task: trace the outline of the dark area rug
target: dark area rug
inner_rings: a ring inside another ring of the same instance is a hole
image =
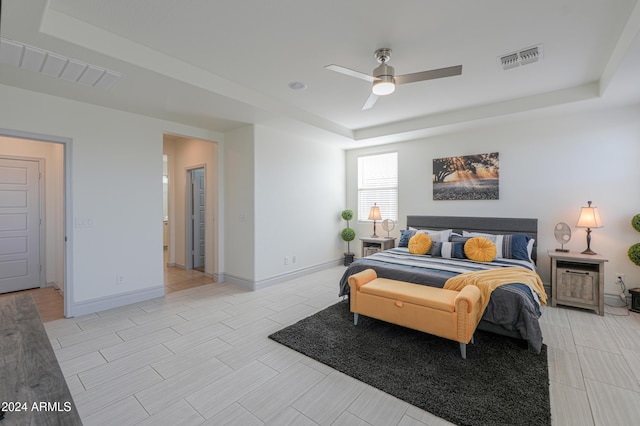
[[[276,341],[335,369],[455,424],[464,425],[551,425],[547,349],[544,344],[540,355],[527,350],[526,342],[476,330],[475,343],[467,345],[467,360],[461,358],[458,343],[360,315],[358,326],[353,326],[353,317],[346,299],[269,336]]]

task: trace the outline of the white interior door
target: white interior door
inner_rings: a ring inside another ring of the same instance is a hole
[[[42,286],[40,255],[40,178],[39,163],[35,161],[0,158],[0,293],[10,292]]]
[[[196,169],[192,171],[192,204],[193,212],[192,216],[193,220],[192,224],[193,236],[193,268],[203,268],[205,265],[205,174],[204,169]]]

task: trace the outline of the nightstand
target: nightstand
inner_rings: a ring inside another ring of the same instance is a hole
[[[369,237],[367,238],[360,238],[362,246],[362,257],[365,257],[369,255],[395,247],[395,238],[373,237]]]
[[[549,249],[548,254],[551,259],[551,298],[552,306],[560,305],[577,307],[593,310],[600,315],[604,315],[604,263],[609,260],[600,255],[590,255],[574,252],[559,252]]]

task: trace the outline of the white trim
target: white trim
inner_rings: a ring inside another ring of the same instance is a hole
[[[221,280],[217,282],[222,282],[239,286],[248,290],[255,290],[255,287],[253,281],[243,278],[239,277],[229,274],[221,274],[220,276]]]
[[[605,309],[606,306],[617,307],[625,307],[624,303],[618,294],[605,293],[604,295]],[[628,307],[630,307],[632,302],[631,297],[628,293],[625,296],[627,300],[626,305]]]
[[[283,282],[302,277],[311,273],[317,272],[337,266],[343,265],[344,261],[343,257],[335,260],[325,262],[282,274],[277,275],[258,281],[253,281],[228,274],[221,274],[216,276],[216,282],[223,282],[237,285],[249,290],[254,291],[269,287]],[[336,291],[338,291],[338,283],[336,283]]]
[[[97,298],[75,303],[71,306],[71,313],[66,317],[72,317],[85,315],[119,307],[135,303],[165,296],[165,289],[164,285],[160,285],[154,287],[117,294],[112,296],[108,296]]]
[[[70,138],[51,135],[47,135],[30,132],[0,128],[0,136],[45,142],[62,144],[64,153],[63,165],[64,179],[64,191],[63,195],[64,203],[64,227],[63,231],[64,253],[64,269],[63,273],[64,277],[64,313],[65,317],[71,317],[72,304],[74,291],[73,286],[73,260],[72,256],[73,250],[72,241],[73,243],[72,184],[72,139]]]
[[[343,265],[344,261],[343,257],[335,260],[325,262],[307,267],[301,268],[284,274],[280,274],[272,277],[255,282],[254,289],[257,290],[281,283],[290,280],[304,276],[308,274],[317,272],[337,266]],[[338,284],[336,281],[336,291],[338,291]]]

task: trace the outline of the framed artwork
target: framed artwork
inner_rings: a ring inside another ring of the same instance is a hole
[[[491,153],[433,159],[433,200],[499,200],[499,152]]]

